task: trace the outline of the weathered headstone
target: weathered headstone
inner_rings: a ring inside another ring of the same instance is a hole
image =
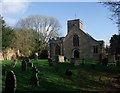
[[[48,58],[48,60],[49,66],[53,66],[53,62],[51,58]]]
[[[58,57],[58,62],[59,62],[63,63],[64,61],[64,56],[60,55]]]
[[[25,60],[22,61],[21,69],[22,67],[22,71],[28,70],[27,69],[27,64]]]
[[[33,63],[30,62],[28,63],[27,64],[28,67],[33,67]]]
[[[16,66],[17,60],[13,60],[13,62],[11,64],[12,68],[14,68]]]
[[[9,71],[7,74],[5,82],[5,93],[15,93],[16,87],[16,77],[13,71]]]
[[[38,75],[39,72],[37,68],[34,66],[32,69],[31,84],[34,86],[39,86],[39,82]]]

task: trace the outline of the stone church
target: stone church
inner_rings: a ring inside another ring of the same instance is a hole
[[[74,20],[69,20],[67,23],[67,35],[64,37],[53,38],[49,40],[50,50],[50,57],[53,58],[54,58],[59,55],[62,55],[68,59],[75,58],[76,58],[83,59],[81,58],[87,59],[91,59],[98,60],[98,59],[103,57],[104,53],[104,42],[103,40],[99,41],[96,40],[88,34],[83,31],[83,25],[81,20],[80,19],[76,19]]]

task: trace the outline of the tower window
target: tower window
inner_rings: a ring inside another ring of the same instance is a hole
[[[73,37],[73,46],[79,46],[79,39],[78,35],[75,34]]]

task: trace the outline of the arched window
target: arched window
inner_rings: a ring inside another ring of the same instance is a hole
[[[75,34],[73,37],[73,46],[79,46],[79,39],[78,35]]]

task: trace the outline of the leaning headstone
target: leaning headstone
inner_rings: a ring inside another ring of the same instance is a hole
[[[48,58],[48,60],[49,66],[53,66],[53,62],[51,58]]]
[[[39,86],[39,82],[38,75],[39,72],[37,68],[34,66],[32,69],[31,84],[34,86]]]
[[[26,61],[23,60],[22,63],[21,67],[23,72],[24,71],[27,69],[27,65]]]
[[[7,74],[5,82],[5,93],[15,93],[16,87],[16,77],[13,71],[9,71]]]

